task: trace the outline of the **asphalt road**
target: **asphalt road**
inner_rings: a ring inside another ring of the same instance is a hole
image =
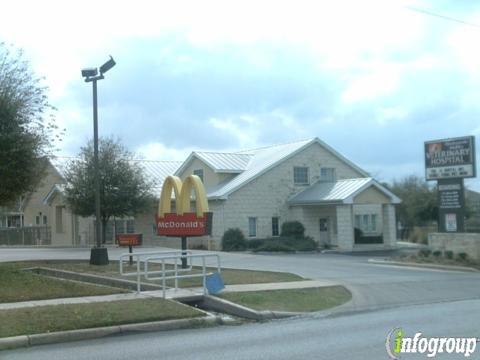
[[[420,332],[429,337],[480,337],[480,312],[480,300],[470,300],[458,302],[440,303],[432,305],[421,305],[323,318],[317,313],[305,317],[260,323],[253,323],[240,326],[224,326],[209,328],[117,336],[94,340],[51,345],[0,352],[0,358],[6,360],[52,360],[61,359],[78,360],[83,359],[87,360],[178,359],[186,360],[246,359],[273,359],[277,360],[314,359],[387,359],[385,341],[388,333],[392,328],[401,327],[408,337],[413,337],[416,332]],[[426,355],[402,354],[402,359],[427,359]],[[450,355],[437,358],[455,359],[466,358],[462,355]],[[480,358],[480,343],[470,359]]]

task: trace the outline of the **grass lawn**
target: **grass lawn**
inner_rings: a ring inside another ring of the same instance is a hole
[[[104,326],[186,318],[202,317],[204,314],[192,308],[169,300],[157,299],[143,299],[83,304],[68,304],[6,310],[0,310],[0,337],[6,337],[69,330],[100,327]]]
[[[70,271],[86,273],[125,279],[135,280],[135,277],[124,277],[119,274],[119,265],[118,261],[110,261],[110,264],[105,266],[98,266],[90,265],[87,260],[47,260],[43,261],[35,261],[21,262],[15,263],[19,266],[26,267],[33,267],[37,266],[53,268]],[[264,283],[277,282],[300,281],[305,279],[297,275],[289,273],[264,271],[239,270],[235,269],[221,269],[222,277],[226,285],[237,284]],[[194,278],[192,279],[183,279],[179,280],[179,287],[193,287],[202,285],[201,278]],[[124,265],[124,272],[136,271],[136,265],[130,266],[127,261]],[[200,268],[194,266],[194,272],[201,272]],[[152,267],[160,270],[161,266],[157,265]],[[154,283],[161,284],[160,280],[156,281],[149,281]],[[172,286],[174,282],[167,282],[167,285]],[[213,268],[208,268],[208,271],[217,271]],[[174,268],[171,265],[166,268]]]
[[[329,287],[298,289],[277,290],[242,292],[236,292],[220,294],[219,297],[256,310],[262,310],[283,311],[300,312],[319,311],[343,304],[351,299],[351,294],[347,289],[342,286],[331,286]]]
[[[25,301],[32,300],[39,300],[57,298],[103,295],[125,292],[124,290],[75,282],[49,278],[21,270],[22,265],[14,263],[5,263],[0,265],[0,303]]]

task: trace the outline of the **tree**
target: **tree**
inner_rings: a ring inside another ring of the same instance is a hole
[[[392,192],[402,199],[402,203],[397,206],[397,219],[401,222],[404,227],[411,228],[414,226],[421,226],[432,221],[437,221],[438,216],[437,192],[435,187],[430,187],[424,179],[414,175],[411,175],[404,178],[399,181],[394,181],[393,185],[390,188]]]
[[[18,199],[19,196],[32,191],[42,177],[46,164],[45,158],[51,150],[54,136],[60,138],[52,111],[54,109],[47,100],[47,88],[40,85],[41,79],[35,76],[30,68],[29,63],[23,60],[23,55],[21,51],[12,52],[11,48],[0,42],[0,205],[8,205]]]
[[[152,184],[144,175],[143,169],[133,160],[133,156],[119,141],[108,138],[99,138],[99,166],[100,188],[102,235],[102,243],[105,243],[106,224],[111,217],[117,217],[132,216],[146,210],[151,206],[153,198],[150,192]],[[67,182],[65,193],[67,203],[74,213],[86,217],[95,215],[94,159],[93,141],[90,141],[86,146],[82,147],[78,159],[68,164],[65,174],[65,178]]]

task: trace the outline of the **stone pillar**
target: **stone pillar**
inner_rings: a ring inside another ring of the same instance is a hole
[[[382,204],[383,224],[383,235],[384,243],[385,247],[393,248],[396,247],[396,223],[395,208],[393,204]]]
[[[353,205],[336,205],[337,229],[337,239],[338,249],[341,250],[349,251],[353,250],[354,240],[353,212]]]

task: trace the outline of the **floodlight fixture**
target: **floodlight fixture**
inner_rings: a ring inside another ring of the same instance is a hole
[[[103,74],[110,70],[110,69],[116,65],[116,63],[113,58],[114,57],[110,56],[110,59],[100,67],[100,73]]]
[[[84,68],[86,69],[82,69],[81,72],[83,77],[92,77],[97,75],[98,73],[98,72],[97,68]]]

